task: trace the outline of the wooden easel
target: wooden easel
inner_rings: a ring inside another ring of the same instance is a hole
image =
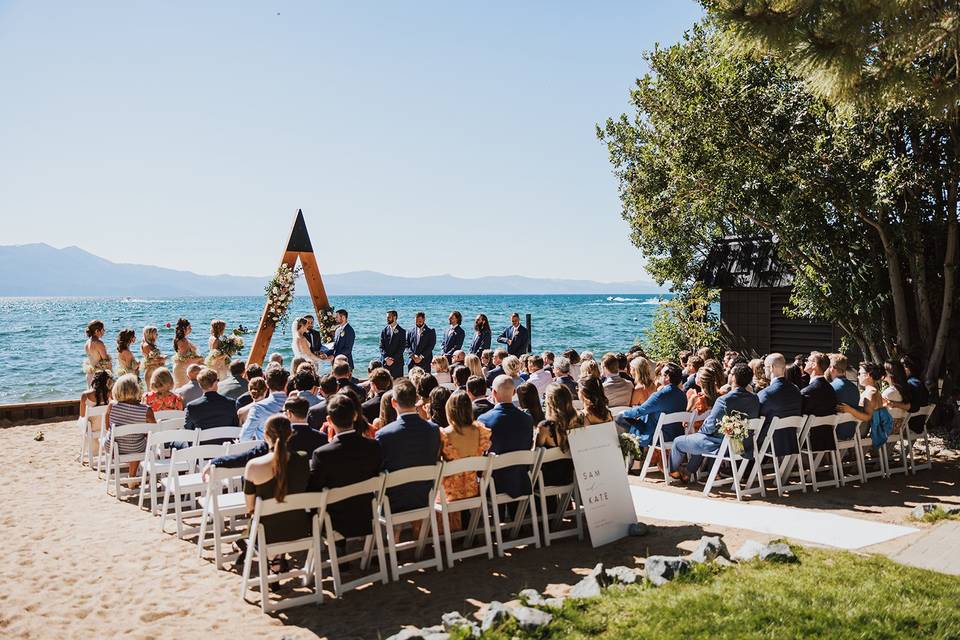
[[[279,265],[287,265],[291,270],[295,268],[298,258],[303,268],[303,272],[311,297],[316,317],[320,317],[321,311],[329,307],[328,299],[303,216],[302,211],[298,209],[293,224],[286,249]],[[266,302],[254,341],[249,353],[247,364],[262,364],[275,329],[274,323],[268,319]]]

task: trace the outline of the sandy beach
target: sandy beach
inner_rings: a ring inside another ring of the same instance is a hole
[[[766,540],[762,534],[729,528],[658,522],[646,537],[625,539],[594,551],[588,543],[569,539],[544,549],[526,548],[511,551],[506,559],[474,558],[443,572],[428,571],[408,576],[399,583],[378,584],[347,594],[341,602],[330,597],[319,607],[302,607],[277,615],[262,615],[257,605],[241,601],[239,594],[240,577],[234,572],[217,571],[210,558],[198,559],[195,544],[160,532],[159,519],[109,496],[94,472],[75,463],[77,440],[74,422],[0,428],[0,448],[8,454],[0,495],[6,508],[0,520],[0,534],[13,555],[0,567],[0,634],[9,638],[89,637],[155,638],[212,632],[217,636],[289,638],[373,638],[390,636],[406,625],[435,625],[443,613],[454,609],[470,616],[492,599],[504,600],[527,586],[559,594],[597,562],[632,565],[650,554],[671,554],[692,549],[702,534],[722,534],[731,548],[748,538]],[[956,500],[957,460],[952,457],[919,476],[871,482],[868,486],[791,497],[782,503],[889,522],[902,522],[914,502]],[[45,434],[42,442],[33,439],[39,430]]]

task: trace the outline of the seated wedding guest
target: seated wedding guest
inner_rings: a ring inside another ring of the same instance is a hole
[[[753,380],[750,386],[750,390],[754,393],[757,393],[768,386],[770,382],[765,373],[765,369],[764,360],[758,358],[749,361],[748,365],[753,372]]]
[[[437,426],[418,415],[417,408],[418,393],[412,383],[407,380],[400,379],[395,382],[392,390],[393,396],[391,403],[397,414],[397,420],[377,430],[375,437],[381,448],[383,459],[383,469],[389,472],[411,467],[433,465],[439,460],[440,438]],[[394,513],[424,507],[428,505],[428,497],[431,486],[431,482],[415,482],[392,488],[386,493],[390,501],[390,506]]]
[[[184,385],[173,391],[182,398],[184,405],[202,396],[203,392],[197,381],[197,377],[204,366],[197,364],[192,364],[187,367],[187,372],[188,382]]]
[[[535,386],[541,399],[545,392],[546,387],[553,381],[553,377],[552,373],[544,368],[544,362],[542,356],[530,356],[528,363],[528,370],[530,374],[527,382]]]
[[[785,379],[796,386],[800,389],[806,386],[802,370],[802,365],[797,365],[796,362],[792,362],[786,366],[784,374]]]
[[[687,360],[684,372],[686,379],[682,386],[682,390],[686,393],[691,389],[697,386],[696,379],[696,375],[699,370],[704,364],[705,360],[698,355],[691,355]]]
[[[475,419],[493,408],[493,403],[486,398],[487,390],[487,386],[483,377],[477,376],[471,376],[467,381],[466,390],[472,402]]]
[[[847,377],[848,363],[846,356],[838,353],[828,354],[830,365],[826,376],[836,393],[838,404],[845,404],[852,407],[859,407],[860,395],[858,386]],[[856,420],[839,423],[836,429],[836,433],[839,438],[846,440],[853,438],[857,425]]]
[[[204,367],[196,378],[203,392],[202,396],[186,405],[184,417],[184,428],[190,430],[198,430],[226,426],[239,426],[238,418],[234,402],[218,393],[217,388],[218,380],[216,371],[210,368]]]
[[[504,359],[509,355],[505,349],[497,348],[493,353],[491,362],[492,366],[487,372],[485,379],[488,387],[491,387],[494,379],[498,376],[503,374],[504,370],[502,364]]]
[[[332,374],[328,374],[321,377],[318,386],[318,390],[321,397],[319,402],[311,407],[308,413],[308,423],[312,429],[321,429],[326,421],[327,402],[336,394],[341,390],[337,379]]]
[[[736,351],[732,350],[727,350],[724,354],[722,361],[722,364],[726,373],[729,375],[729,371],[740,354]]]
[[[288,445],[289,451],[304,451],[309,458],[317,448],[327,444],[329,438],[323,433],[310,427],[307,421],[308,412],[310,407],[306,400],[298,396],[296,397],[288,397],[283,406],[283,413],[291,423],[291,435]]]
[[[541,354],[544,364],[543,368],[548,371],[553,375],[553,367],[555,360],[555,353],[551,351],[545,351]]]
[[[108,405],[112,399],[112,390],[113,382],[108,371],[101,370],[94,373],[92,381],[91,388],[83,392],[80,397],[79,417],[83,418],[87,416],[89,408]],[[98,455],[99,449],[99,434],[103,426],[102,416],[93,416],[90,420],[90,429],[93,436],[90,454],[91,458]]]
[[[237,409],[238,419],[241,425],[244,421],[256,402],[265,399],[269,394],[269,390],[266,384],[265,378],[263,376],[250,380],[248,388],[248,394],[251,402]]]
[[[152,378],[149,382],[151,390],[144,395],[144,403],[151,407],[154,412],[168,410],[184,410],[184,403],[181,397],[172,391],[174,380],[169,370],[165,367],[161,367],[154,370]]]
[[[289,450],[288,443],[291,433],[290,421],[282,415],[272,415],[266,421],[263,428],[263,437],[270,451],[247,462],[244,472],[244,491],[248,513],[253,513],[257,499],[273,499],[283,503],[285,496],[307,491],[310,477],[309,459],[305,453]],[[268,544],[299,539],[310,535],[313,515],[306,511],[294,510],[260,518]],[[280,574],[285,568],[282,556],[271,562],[272,570]]]
[[[283,357],[280,353],[273,352],[275,353],[271,353],[268,359],[268,364],[276,364],[282,367],[284,362]]]
[[[688,398],[680,388],[684,378],[683,373],[679,366],[673,363],[668,363],[663,366],[659,382],[662,386],[641,405],[628,410],[616,417],[615,422],[622,429],[628,430],[639,438],[641,446],[650,446],[661,413],[685,412]],[[684,432],[683,423],[665,425],[663,438],[667,441]]]
[[[340,394],[330,398],[327,414],[334,435],[330,442],[314,450],[310,464],[311,473],[309,487],[311,491],[321,491],[325,489],[343,487],[377,477],[383,467],[381,448],[377,441],[363,437],[354,430],[354,420],[357,408],[349,396]],[[365,536],[372,533],[373,515],[371,511],[372,494],[366,494],[344,500],[329,506],[328,511],[334,529],[345,538]]]
[[[533,445],[533,419],[513,404],[515,388],[513,380],[508,375],[500,375],[495,379],[493,389],[494,408],[478,417],[477,420],[491,431],[490,452],[497,454],[531,450]],[[511,467],[494,472],[493,479],[498,493],[505,493],[514,498],[528,494],[531,490],[528,470],[524,467]]]
[[[354,424],[354,428],[356,432],[366,437],[373,437],[371,430],[371,426],[364,416],[362,410],[362,400],[352,388],[346,387],[339,391],[336,395],[345,395],[351,398],[354,402],[357,409]],[[333,433],[328,420],[321,430],[330,438],[332,439]]]
[[[104,416],[104,423],[108,430],[121,426],[140,423],[157,423],[153,411],[149,406],[141,403],[141,391],[138,380],[133,374],[127,374],[118,378],[113,387],[112,392],[113,400],[108,407]],[[120,455],[144,453],[146,449],[147,434],[136,434],[116,437],[115,441]],[[129,476],[136,477],[139,467],[139,461],[131,461],[129,465]]]
[[[523,354],[519,356],[520,364],[519,376],[522,381],[525,382],[529,379],[530,372],[529,371],[529,362],[531,355],[529,354]]]
[[[630,366],[631,374],[634,379],[634,383],[629,404],[633,406],[639,405],[646,401],[656,390],[656,386],[654,382],[654,374],[653,363],[645,357],[641,356],[635,356],[630,362]]]
[[[930,403],[929,391],[920,376],[924,372],[919,363],[909,355],[905,355],[900,359],[906,378],[908,394],[906,399],[908,404],[890,402],[890,406],[915,413]],[[926,419],[924,416],[913,416],[909,422],[911,431],[922,433]]]
[[[418,398],[416,406],[421,417],[426,420],[430,420],[430,393],[440,384],[432,374],[426,374],[418,378],[415,384],[417,392]]]
[[[380,404],[379,415],[372,421],[370,431],[373,434],[384,426],[393,422],[397,419],[397,414],[392,404],[393,396],[392,389],[383,394],[380,400]]]
[[[571,392],[574,397],[578,390],[577,381],[571,374],[571,364],[569,360],[566,356],[559,356],[555,361],[553,370],[555,377],[554,381],[567,387]]]
[[[681,368],[685,371],[688,363],[689,358],[693,355],[693,352],[689,350],[681,350],[678,354],[678,361]]]
[[[292,390],[287,393],[296,392],[298,397],[306,401],[311,408],[321,402],[321,398],[314,392],[319,384],[311,368],[302,368],[293,378]],[[291,387],[288,382],[288,389]]]
[[[517,356],[509,355],[502,361],[503,374],[509,376],[513,381],[515,386],[519,386],[522,382],[519,376],[521,369],[521,364],[520,360]]]
[[[588,376],[581,379],[578,384],[578,398],[584,407],[579,414],[585,426],[600,424],[613,420],[613,416],[609,410],[609,404],[601,383],[598,378]]]
[[[519,407],[526,413],[531,416],[534,425],[538,424],[544,419],[544,415],[541,403],[540,394],[535,385],[529,382],[525,382],[516,388],[516,392]]]
[[[462,350],[456,350],[453,354],[452,359],[450,363],[451,366],[461,365],[462,366],[465,364],[466,352]]]
[[[589,359],[591,360],[585,360],[581,362],[580,371],[580,380],[587,378],[594,378],[600,381],[601,377],[600,366],[595,360]]]
[[[448,426],[445,409],[447,401],[452,394],[450,390],[444,387],[435,387],[430,394],[430,411],[429,420],[441,428]]]
[[[548,449],[558,447],[565,453],[569,452],[568,434],[571,430],[583,426],[583,419],[573,406],[573,397],[568,388],[562,384],[552,383],[546,388],[545,399],[545,419],[538,424],[537,431],[536,446]],[[546,463],[541,468],[545,486],[567,485],[573,482],[573,465],[570,459]]]
[[[349,365],[346,361],[335,361],[332,371],[333,376],[337,379],[338,386],[341,388],[348,387],[352,388],[360,398],[366,398],[366,391],[356,383]]]
[[[292,359],[290,371],[291,374],[288,379],[288,386],[286,390],[289,395],[294,389],[294,382],[296,374],[300,365],[308,361],[304,358],[300,357],[296,357]]]
[[[380,360],[374,359],[369,362],[367,370],[368,376],[376,369],[383,368],[383,364]]]
[[[575,380],[579,380],[580,376],[580,367],[581,359],[579,353],[573,349],[569,349],[563,352],[563,356],[570,362],[570,375]]]
[[[585,351],[580,354],[581,363],[588,361],[594,361],[594,351]]]
[[[474,333],[469,349],[469,353],[481,356],[490,350],[492,337],[492,334],[487,316],[484,314],[480,314],[475,318]],[[487,357],[487,363],[490,359],[492,351]]]
[[[475,420],[472,403],[468,394],[463,391],[456,391],[446,402],[444,408],[447,426],[442,427],[440,431],[441,441],[441,460],[452,461],[467,457],[481,456],[490,448],[491,431]],[[443,479],[443,489],[448,501],[471,498],[479,495],[479,486],[476,472],[465,472],[460,474],[448,476]],[[453,513],[450,520],[452,530],[456,531],[462,528],[459,513]]]
[[[899,434],[908,414],[907,410],[898,407],[909,405],[909,387],[903,367],[898,360],[886,360],[884,364],[886,388],[882,391],[882,396],[894,422],[893,432]]]
[[[699,432],[688,435],[679,435],[674,439],[670,453],[670,476],[688,483],[699,468],[702,461],[702,454],[717,452],[723,440],[723,435],[719,433],[720,421],[729,413],[741,413],[747,418],[756,418],[760,416],[760,406],[757,396],[747,389],[753,379],[753,371],[747,364],[739,363],[732,366],[728,382],[732,390],[717,399],[709,415]],[[685,454],[688,458],[686,469],[682,466]]]
[[[372,371],[369,375],[370,386],[369,397],[362,404],[361,409],[364,416],[368,422],[373,423],[380,414],[380,409],[381,401],[385,393],[391,389],[393,384],[393,378],[386,369],[381,367]]]
[[[694,422],[694,431],[698,431],[709,414],[719,396],[719,385],[722,375],[719,370],[712,367],[700,367],[697,372],[696,389],[691,388],[686,394],[688,401],[686,411],[697,414],[697,418]]]
[[[860,364],[858,375],[858,382],[864,390],[855,407],[841,402],[837,407],[838,412],[847,414],[858,420],[868,424],[871,441],[874,448],[878,448],[884,444],[894,428],[893,419],[878,389],[879,384],[886,374],[883,367],[874,363],[865,362]]]
[[[484,349],[480,355],[481,366],[484,373],[484,377],[488,374],[490,370],[497,366],[493,364],[493,355],[494,353],[492,349]]]
[[[253,404],[243,424],[240,439],[242,441],[263,440],[264,426],[268,418],[272,415],[280,412],[287,398],[286,390],[286,384],[289,374],[285,369],[280,367],[269,369],[266,374],[266,382],[270,393],[266,398]]]
[[[483,377],[485,376],[480,357],[472,353],[467,355],[464,360],[464,365],[468,370],[470,375],[475,375]]]
[[[764,361],[766,377],[770,380],[770,384],[757,395],[760,405],[760,416],[764,417],[764,422],[756,437],[757,446],[762,445],[772,420],[777,417],[784,418],[802,415],[802,407],[803,401],[800,390],[786,375],[789,368],[783,355],[778,352],[767,355]],[[797,429],[779,429],[774,435],[773,446],[778,457],[799,453]],[[744,443],[746,456],[752,455],[752,444],[748,438]]]
[[[472,374],[466,366],[456,366],[452,373],[452,381],[457,390],[465,390],[466,382]]]
[[[249,390],[249,386],[252,381],[257,378],[263,379],[264,375],[263,369],[258,364],[251,364],[246,368],[244,376],[245,376],[247,384],[247,391],[243,393],[236,398],[236,403],[238,411],[242,408],[249,405],[253,400],[250,395]]]
[[[241,360],[233,360],[229,366],[229,376],[225,379],[219,382],[217,391],[223,396],[235,402],[241,395],[247,392],[248,382],[244,375],[246,370],[245,363]]]
[[[802,389],[810,384],[810,376],[806,369],[807,369],[807,361],[808,357],[803,354],[797,354],[794,359],[794,364],[798,365],[800,369],[801,382],[797,386]]]
[[[634,379],[629,371],[629,360],[626,354],[621,352],[614,355],[616,356],[619,368],[619,375],[626,380],[632,385],[634,384]]]
[[[601,362],[603,374],[601,378],[602,387],[610,406],[630,406],[634,388],[634,384],[619,375],[620,370],[618,358],[615,354],[608,353],[603,356]]]
[[[705,362],[709,360],[714,359],[714,355],[710,347],[702,347],[697,350],[696,356],[698,356]]]
[[[431,365],[431,369],[434,376],[441,384],[451,382],[450,365],[447,359],[443,354],[439,354],[432,359]]]
[[[807,359],[805,370],[810,376],[810,383],[800,391],[803,398],[802,414],[818,417],[829,416],[836,414],[837,398],[836,392],[825,377],[826,372],[830,365],[829,358],[821,352],[813,351]],[[815,451],[830,451],[835,450],[835,439],[833,427],[828,425],[809,429],[810,446]]]

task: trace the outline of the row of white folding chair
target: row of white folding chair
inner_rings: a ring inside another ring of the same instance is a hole
[[[644,480],[651,467],[655,451],[660,451],[665,483],[669,484],[673,481],[670,475],[670,451],[672,447],[672,439],[668,441],[663,431],[665,426],[677,424],[682,424],[686,433],[691,433],[698,416],[697,412],[683,412],[661,413],[658,419],[651,442],[647,450],[640,474],[640,480]],[[627,459],[628,471],[632,468],[633,463],[632,459]]]
[[[204,514],[204,505],[194,506],[195,502],[206,494],[207,483],[202,476],[202,469],[209,460],[226,454],[229,444],[203,444],[180,449],[174,449],[171,454],[168,474],[160,480],[164,495],[160,511],[161,519],[160,525],[161,531],[165,531],[165,524],[169,509],[169,504],[172,498],[175,514],[177,535],[181,540],[188,534],[199,533],[200,527],[188,529],[184,528],[184,518]]]
[[[109,405],[104,405],[97,406],[89,406],[85,407],[85,416],[78,418],[78,429],[81,439],[79,454],[78,458],[81,465],[87,464],[94,469],[94,445],[96,442],[99,449],[100,432],[103,428],[103,417]],[[95,425],[99,426],[96,432],[93,430]]]
[[[707,460],[713,460],[703,492],[704,496],[709,496],[713,487],[729,484],[733,487],[737,499],[741,500],[745,492],[741,487],[744,471],[744,467],[748,465],[748,459],[743,457],[744,450],[735,451],[732,439],[725,435],[717,452],[701,454]],[[764,418],[749,419],[748,426],[751,441],[755,442],[757,433],[763,425]],[[731,477],[719,480],[717,478],[721,466],[725,463],[729,464],[731,469]],[[765,495],[762,483],[761,478],[761,492]]]
[[[155,423],[134,423],[107,429],[101,429],[101,442],[97,465],[98,471],[105,468],[106,489],[109,495],[111,474],[114,478],[115,496],[118,500],[134,494],[135,490],[129,489],[125,491],[122,486],[120,466],[132,462],[143,462],[144,452],[120,454],[117,439],[122,437],[141,436],[147,438],[150,432],[166,429],[165,424]],[[130,483],[139,478],[128,478],[125,482]]]

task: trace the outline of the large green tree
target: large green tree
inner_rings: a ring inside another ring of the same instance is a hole
[[[811,92],[807,83],[775,56],[758,56],[731,48],[718,30],[698,25],[677,45],[653,50],[647,57],[652,72],[639,80],[630,97],[635,112],[610,119],[597,132],[607,145],[619,184],[624,217],[631,223],[633,242],[646,254],[652,274],[682,290],[694,281],[713,241],[725,235],[765,236],[776,240],[778,256],[796,274],[793,303],[795,313],[837,323],[857,342],[863,352],[877,359],[912,350],[929,359],[928,380],[940,373],[951,323],[951,257],[956,251],[956,240],[951,240],[949,211],[956,212],[955,159],[948,126],[929,117],[926,105],[896,104],[860,117]]]

